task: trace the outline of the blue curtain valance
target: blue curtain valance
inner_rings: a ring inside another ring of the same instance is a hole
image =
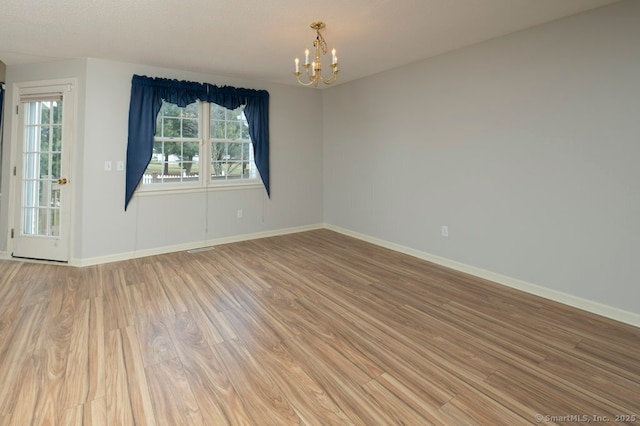
[[[220,87],[210,84],[133,75],[129,114],[129,129],[127,153],[125,204],[126,209],[152,157],[154,136],[156,132],[156,119],[162,105],[162,100],[184,107],[198,100],[215,103],[229,109],[233,109],[243,106],[254,151],[255,162],[268,195],[270,195],[269,178],[269,93],[265,90],[244,89],[227,86]]]

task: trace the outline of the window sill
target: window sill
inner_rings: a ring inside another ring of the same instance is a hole
[[[211,192],[235,190],[260,189],[264,187],[261,181],[257,180],[256,181],[246,182],[231,182],[217,183],[214,185],[204,186],[200,185],[196,186],[188,186],[178,187],[174,186],[168,187],[160,187],[162,186],[140,188],[136,193],[137,195],[142,197],[166,195],[182,194],[206,192]]]

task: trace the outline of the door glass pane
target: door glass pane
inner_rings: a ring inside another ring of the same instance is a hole
[[[51,174],[50,171],[49,153],[47,152],[41,152],[39,161],[40,161],[39,165],[40,169],[40,177],[43,177]]]
[[[55,153],[51,154],[51,163],[50,176],[52,180],[56,180],[61,177],[61,153]]]
[[[49,203],[50,189],[45,187],[46,186],[51,186],[49,185],[45,185],[49,183],[50,182],[37,181],[38,183],[38,197],[39,201],[37,205],[39,207],[46,207]]]
[[[62,101],[56,100],[27,102],[23,104],[25,121],[24,122],[22,194],[22,225],[21,230],[23,235],[47,237],[58,237],[60,230],[60,189],[56,179],[61,178],[62,142]]]
[[[60,222],[60,210],[57,208],[54,208],[50,209],[50,218],[49,223],[50,235],[53,236],[59,236]]]
[[[62,136],[62,127],[59,125],[55,126],[53,126],[52,131],[51,144],[52,142],[52,151],[56,152],[60,152],[61,150]]]
[[[40,131],[40,151],[48,152],[49,148],[49,127],[42,127]]]
[[[54,101],[53,103],[52,101],[53,117],[52,124],[62,125],[62,102],[60,101]]]
[[[41,102],[39,106],[41,120],[40,123],[43,124],[49,124],[50,122],[50,115],[51,107],[50,102]]]
[[[38,221],[37,234],[40,235],[46,235],[47,223],[47,217],[48,209],[44,208],[39,208],[38,211]]]
[[[23,234],[30,235],[35,234],[35,220],[36,216],[35,213],[35,209],[23,207]]]
[[[24,158],[23,164],[24,176],[37,176],[36,171],[39,163],[38,158],[38,153],[25,153]]]

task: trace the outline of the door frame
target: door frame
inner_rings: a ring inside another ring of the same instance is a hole
[[[71,256],[74,246],[74,230],[73,226],[74,220],[76,187],[75,182],[75,146],[77,142],[78,128],[77,118],[78,114],[78,78],[66,78],[62,79],[43,80],[13,83],[13,94],[11,108],[4,117],[11,114],[11,142],[10,187],[8,213],[7,257],[18,260],[22,257],[13,257],[14,241],[12,234],[19,232],[20,218],[17,214],[19,204],[21,200],[21,185],[22,177],[14,174],[17,168],[18,162],[22,161],[23,141],[19,140],[18,136],[20,132],[19,128],[22,124],[19,119],[18,109],[20,104],[21,92],[26,89],[35,94],[41,88],[43,94],[52,92],[53,87],[66,87],[63,98],[72,98],[73,110],[68,118],[69,128],[64,130],[69,132],[69,140],[64,142],[63,157],[68,163],[68,176],[70,187],[67,192],[65,202],[69,205],[67,218],[62,218],[66,223],[67,232],[65,237],[67,248],[64,260],[56,260],[38,259],[38,260],[67,263],[71,262]]]

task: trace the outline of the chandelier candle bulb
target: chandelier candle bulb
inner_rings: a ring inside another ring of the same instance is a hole
[[[333,50],[332,48],[332,64],[336,64],[337,62],[336,51],[335,47]]]
[[[307,49],[305,49],[305,65],[308,65],[309,63],[309,50]]]
[[[299,73],[299,59],[296,57],[294,61],[295,63],[295,72],[298,73]]]

